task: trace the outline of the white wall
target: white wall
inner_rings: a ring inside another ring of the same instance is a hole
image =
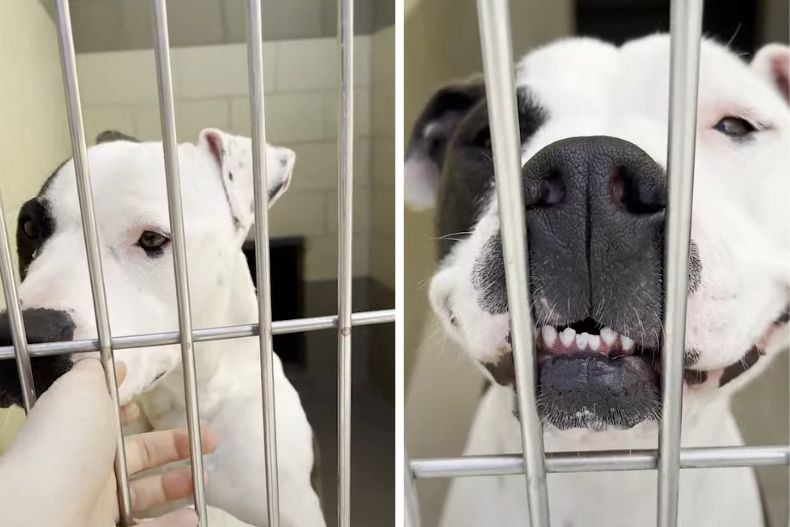
[[[305,271],[307,280],[333,279],[336,275],[337,139],[337,47],[335,38],[264,42],[267,140],[287,146],[296,151],[297,159],[292,187],[271,211],[270,227],[272,236],[303,235],[306,239]],[[212,126],[247,136],[250,132],[246,48],[243,44],[174,48],[171,55],[179,141],[195,141],[201,128]],[[78,65],[88,142],[104,129],[116,129],[146,140],[161,139],[153,51],[149,50],[78,54]],[[371,274],[371,178],[370,174],[372,77],[371,72],[372,36],[360,36],[355,39],[355,132],[357,139],[355,157],[355,203],[354,274],[358,276]]]

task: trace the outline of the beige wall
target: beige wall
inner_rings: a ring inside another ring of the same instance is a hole
[[[762,0],[765,7],[764,16],[762,22],[762,29],[764,33],[763,41],[768,42],[788,42],[790,30],[790,3],[785,0]]]
[[[370,216],[371,222],[370,237],[370,275],[383,284],[394,289],[395,249],[394,219],[395,213],[395,175],[394,171],[395,107],[395,30],[393,25],[381,30],[372,37],[371,96],[370,191]]]
[[[46,177],[70,152],[64,107],[64,99],[54,25],[39,3],[28,0],[1,0],[0,5],[0,62],[3,66],[3,80],[0,84],[0,98],[3,102],[0,137],[0,186],[5,214],[12,240],[14,236],[18,211],[23,202],[35,194]],[[22,411],[0,411],[0,453],[6,447],[22,419]],[[0,307],[6,303],[0,298]]]
[[[0,128],[0,163],[0,186],[3,196],[3,202],[13,237],[17,212],[22,203],[37,192],[42,182],[60,162],[68,156],[70,149],[64,106],[64,98],[54,25],[40,4],[26,0],[3,0],[0,4],[0,51],[4,80],[0,84],[0,98],[3,102],[2,109],[3,124]]]
[[[267,141],[294,149],[297,156],[293,182],[288,192],[270,212],[270,230],[273,237],[304,236],[306,241],[305,272],[307,280],[335,279],[337,271],[337,45],[334,37],[264,42]],[[250,135],[246,44],[225,44],[175,48],[171,51],[178,137],[179,141],[195,141],[203,127],[217,127],[237,134]],[[366,35],[355,38],[355,124],[354,275],[361,276],[375,275],[372,251],[384,245],[371,243],[372,238],[380,239],[377,230],[387,230],[376,221],[385,207],[373,207],[371,196],[379,197],[383,181],[392,180],[391,170],[380,161],[386,157],[386,121],[393,118],[382,105],[371,111],[372,101],[386,95],[388,83],[391,92],[394,76],[374,79],[374,48],[384,46],[386,38]],[[78,54],[78,62],[88,144],[105,129],[118,129],[145,140],[161,140],[153,51],[149,49],[138,50]],[[386,274],[377,262],[378,273]],[[377,65],[375,74],[381,76]]]

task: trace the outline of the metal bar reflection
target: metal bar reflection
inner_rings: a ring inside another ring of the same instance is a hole
[[[194,504],[199,517],[199,526],[204,527],[208,526],[205,492],[196,369],[192,333],[192,326],[181,191],[172,82],[166,0],[154,0],[154,33],[159,102],[169,214],[171,229],[177,305],[186,409],[187,427],[189,441]]]
[[[274,383],[274,360],[272,343],[268,216],[268,196],[264,100],[262,16],[260,0],[249,0],[247,43],[252,134],[254,197],[256,273],[257,284],[258,318],[263,410],[267,508],[268,526],[277,527],[280,521],[276,431],[276,413]]]
[[[338,377],[338,510],[338,527],[351,527],[351,410],[352,386],[351,372],[352,334],[352,282],[353,189],[354,105],[354,63],[353,59],[354,41],[354,0],[340,0],[338,4],[339,86],[339,120],[340,124],[338,146],[339,167],[338,178]]]
[[[657,450],[621,450],[617,451],[571,452],[546,453],[545,464],[547,472],[556,473],[653,470],[658,468],[659,455]],[[790,464],[790,446],[777,446],[747,447],[746,446],[686,448],[681,449],[679,467],[685,469],[769,466]],[[514,454],[495,456],[469,456],[454,458],[441,458],[414,460],[410,464],[413,477],[420,479],[516,475],[524,473],[522,456]]]
[[[658,527],[673,527],[677,524],[682,411],[683,361],[685,346],[686,307],[688,291],[688,267],[695,152],[697,100],[699,69],[699,58],[703,5],[703,0],[672,0],[670,19],[671,41],[668,156],[668,203],[665,232],[665,279],[664,340],[662,382],[662,417],[659,436],[658,495],[657,523]]]
[[[118,403],[118,389],[113,352],[99,241],[94,209],[79,91],[74,45],[68,0],[56,0],[58,41],[66,101],[66,105],[83,232],[97,329],[100,357],[105,374],[108,390],[113,403],[114,420],[116,427],[116,449],[114,466],[118,495],[120,522],[125,527],[132,526],[132,510],[128,479],[124,440],[121,425]]]
[[[494,156],[496,184],[506,277],[513,354],[514,358],[522,443],[531,525],[546,527],[550,524],[543,450],[542,426],[537,412],[531,314],[528,286],[527,246],[521,177],[520,146],[513,67],[510,21],[507,0],[478,0],[477,4],[488,106]]]

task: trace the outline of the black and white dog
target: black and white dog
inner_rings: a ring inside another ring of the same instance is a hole
[[[633,41],[619,48],[593,39],[564,40],[528,54],[517,67],[517,83],[523,183],[527,212],[532,308],[536,323],[539,413],[545,425],[545,444],[548,451],[570,450],[656,448],[661,395],[663,229],[665,216],[669,54],[669,37],[659,34]],[[766,45],[748,66],[724,46],[704,40],[701,52],[698,127],[684,381],[683,446],[736,445],[743,442],[727,403],[730,395],[764,368],[786,343],[790,278],[790,49],[783,45]],[[485,91],[481,80],[449,85],[432,96],[413,130],[406,159],[407,195],[415,206],[436,205],[439,263],[430,288],[431,303],[447,330],[495,382],[480,401],[465,450],[470,455],[520,452],[520,434],[514,411],[513,373],[506,294]],[[552,524],[564,527],[629,527],[651,525],[656,519],[656,474],[651,472],[556,474],[548,477]],[[687,527],[736,527],[764,525],[757,485],[749,468],[681,472],[680,525]],[[524,478],[500,477],[455,479],[442,517],[444,527],[522,527],[528,523]]]
[[[143,143],[102,134],[109,140],[88,149],[112,335],[116,336],[177,330],[178,325],[162,143]],[[202,131],[196,144],[185,143],[178,146],[193,323],[196,328],[252,323],[258,320],[255,288],[241,247],[254,220],[251,139],[209,129]],[[36,197],[25,203],[20,212],[17,233],[19,259],[23,280],[19,290],[29,337],[32,342],[96,338],[96,328],[84,247],[73,160],[58,168]],[[258,527],[267,524],[258,338],[195,343],[201,420],[213,428],[219,440],[215,452],[205,457],[208,503]],[[279,360],[275,355],[275,389],[281,516],[284,527],[323,527],[325,523],[311,477],[315,462],[312,432],[296,391],[286,378]],[[138,396],[145,417],[155,429],[183,427],[186,419],[179,345],[115,351],[115,357],[127,365],[127,378],[119,390],[122,404]],[[291,150],[266,145],[270,205],[287,190],[296,156]],[[70,368],[77,356],[33,358],[33,368],[39,393]],[[13,361],[0,361],[0,406],[18,403],[20,394]]]

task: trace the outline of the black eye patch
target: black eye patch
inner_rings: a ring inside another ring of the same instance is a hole
[[[39,197],[30,200],[23,205],[18,217],[16,237],[21,275],[24,280],[28,268],[44,244],[51,236],[55,229],[55,223],[49,211],[49,205],[46,199]]]

